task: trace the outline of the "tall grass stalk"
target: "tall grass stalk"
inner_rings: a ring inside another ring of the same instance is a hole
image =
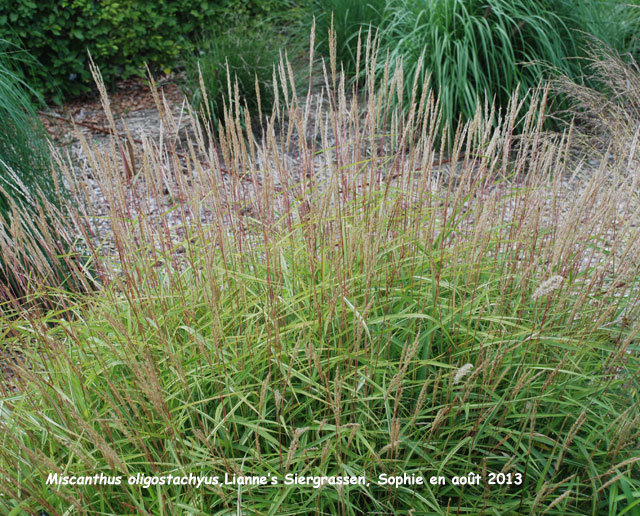
[[[363,49],[368,84],[363,97],[349,96],[335,62],[327,63],[322,97],[296,95],[287,61],[280,64],[276,84],[283,97],[258,134],[237,113],[228,113],[218,135],[206,134],[192,114],[193,137],[182,155],[167,151],[166,143],[145,139],[134,155],[137,173],[127,181],[117,140],[103,152],[85,141],[95,175],[106,197],[117,257],[102,254],[88,232],[86,238],[105,288],[99,293],[55,311],[0,319],[4,345],[22,355],[6,366],[0,410],[0,511],[6,514],[44,510],[50,514],[412,514],[604,514],[638,478],[638,262],[637,200],[623,175],[602,166],[578,195],[572,195],[564,176],[570,136],[543,133],[544,91],[525,112],[516,96],[505,112],[481,105],[471,120],[456,129],[449,166],[436,162],[440,107],[431,91],[417,89],[390,108],[384,100],[404,86],[402,68],[389,68],[389,81],[375,78],[377,51]],[[365,475],[365,486],[219,485],[144,487],[127,483],[129,475],[190,475]],[[382,474],[443,475],[446,485],[406,485],[396,489],[377,484]],[[122,485],[46,485],[49,474],[81,476],[123,475]],[[69,211],[81,230],[93,216],[82,186],[67,167],[66,176],[78,201]],[[492,472],[522,476],[522,485],[487,484]],[[450,479],[473,472],[483,476],[481,485],[455,486]],[[175,126],[169,109],[162,114],[165,133]],[[167,207],[163,216],[148,216],[150,204]]]
[[[318,35],[318,52],[329,57],[331,46],[328,36],[332,30],[335,37],[335,44],[336,60],[343,68],[348,77],[355,75],[358,57],[358,39],[365,40],[370,29],[376,31],[382,22],[387,6],[387,0],[316,0],[310,3],[317,18],[316,31]]]

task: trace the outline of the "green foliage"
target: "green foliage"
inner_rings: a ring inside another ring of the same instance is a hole
[[[0,155],[3,184],[0,185],[4,189],[24,201],[25,197],[16,181],[25,185],[26,189],[33,194],[35,188],[41,188],[45,191],[49,190],[50,162],[46,133],[38,120],[35,107],[28,95],[34,93],[21,79],[18,71],[20,66],[32,64],[28,55],[19,51],[6,42],[0,41],[0,121]],[[0,201],[0,215],[6,216],[9,206],[8,199],[3,197]],[[15,175],[15,180],[9,177],[10,171]]]
[[[0,299],[24,296],[32,286],[32,276],[40,274],[48,277],[43,284],[76,288],[79,284],[74,280],[67,281],[69,275],[70,245],[65,236],[64,222],[59,218],[53,224],[52,211],[59,209],[64,192],[59,171],[52,161],[46,132],[38,120],[31,98],[38,96],[20,78],[18,69],[21,65],[35,66],[31,57],[0,40],[0,166],[0,240],[3,249],[0,255]],[[44,244],[46,234],[55,235],[50,242]]]
[[[289,10],[297,4],[300,3],[299,0],[219,0],[214,8],[218,28],[228,28],[229,24],[236,24],[240,21],[251,19],[258,19],[271,18]]]
[[[285,39],[265,25],[243,25],[208,37],[199,44],[199,53],[188,57],[186,69],[189,92],[192,96],[192,105],[216,126],[224,119],[224,107],[242,111],[245,105],[253,116],[262,111],[269,114],[274,100],[273,79],[274,67],[279,59],[279,54]],[[234,93],[237,86],[241,104],[235,106]],[[206,93],[208,107],[204,101],[204,93],[201,88],[200,73]],[[260,95],[255,92],[258,87]]]
[[[51,167],[48,150],[48,144],[45,132],[38,120],[33,106],[28,95],[28,88],[20,79],[16,70],[20,62],[28,62],[28,56],[18,52],[5,42],[0,42],[3,47],[0,53],[0,123],[0,232],[5,233],[7,224],[11,225],[13,206],[30,208],[39,191],[51,193]],[[0,286],[10,286],[14,292],[18,292],[17,283],[12,271],[12,265],[0,258]]]
[[[335,44],[337,61],[342,64],[347,75],[352,75],[356,72],[357,44],[359,33],[363,41],[363,48],[369,28],[376,29],[381,23],[387,2],[387,0],[314,0],[314,12],[317,16],[316,23],[316,31],[319,51],[327,57],[329,53],[330,44],[328,34],[332,27],[335,32],[336,40]]]
[[[405,73],[405,95],[411,95],[415,74],[420,72],[430,76],[432,86],[439,94],[443,110],[443,122],[454,128],[460,116],[464,121],[472,118],[479,101],[496,99],[499,105],[505,106],[514,91],[520,87],[528,103],[527,91],[552,73],[561,72],[575,79],[582,78],[588,40],[597,38],[620,52],[638,51],[637,36],[640,26],[640,10],[620,0],[574,2],[566,0],[546,0],[535,2],[523,0],[383,0],[366,4],[357,2],[316,2],[315,11],[322,22],[318,34],[320,50],[328,48],[327,20],[334,9],[338,59],[345,61],[344,67],[347,72],[354,73],[358,32],[370,24],[379,31],[382,55],[389,53],[393,64],[402,63]],[[385,74],[384,66],[378,67],[378,78]],[[418,90],[425,83],[418,80]],[[425,59],[419,71],[420,58]]]
[[[459,116],[466,121],[473,116],[479,101],[483,101],[486,95],[491,100],[495,98],[499,106],[505,106],[518,85],[525,91],[537,86],[544,77],[547,64],[567,71],[576,63],[565,59],[578,53],[574,35],[555,11],[545,7],[543,2],[531,2],[527,0],[458,0],[414,2],[410,0],[400,0],[398,10],[388,11],[384,26],[381,30],[382,51],[389,51],[394,62],[402,62],[407,77],[413,77],[426,69],[438,94],[442,107],[444,120],[448,122],[450,131],[456,125]],[[406,94],[410,94],[412,86],[410,81],[405,88]],[[417,69],[422,55],[424,59],[422,71]],[[572,75],[580,74],[579,69],[574,69]]]
[[[172,66],[184,50],[194,48],[190,38],[213,23],[231,8],[219,2],[204,0],[193,2],[189,0],[68,0],[62,1],[0,0],[0,36],[20,44],[30,52],[42,66],[28,73],[28,78],[33,87],[58,101],[64,96],[81,94],[88,91],[92,82],[88,64],[88,50],[96,62],[107,82],[144,73],[144,63],[163,69]]]
[[[585,44],[590,38],[594,38],[621,54],[631,53],[635,57],[640,56],[640,7],[626,0],[599,0],[581,1],[559,0],[545,0],[547,7],[556,10],[562,18],[572,30],[579,42],[580,50],[580,56],[584,56]]]
[[[601,509],[601,514],[606,514],[609,516],[640,516],[640,481],[637,476],[634,477],[627,473],[616,471],[620,478],[609,487],[609,496],[608,500],[604,500]]]
[[[285,53],[290,60],[297,61],[303,53],[303,44],[307,42],[302,37],[300,15],[305,13],[290,0],[278,0],[244,5],[232,13],[227,6],[222,19],[229,19],[230,28],[210,30],[196,45],[198,51],[186,54],[187,92],[191,97],[191,104],[216,126],[224,117],[224,107],[231,108],[230,113],[243,112],[244,107],[248,108],[250,115],[271,114],[275,94],[273,82],[275,67]],[[298,85],[302,82],[303,74],[297,70],[293,81]],[[201,74],[208,102],[206,107],[199,74]],[[235,99],[236,87],[239,94],[239,105]]]
[[[481,112],[460,134],[452,168],[433,163],[437,110],[433,96],[411,109],[412,118],[386,105],[387,84],[351,99],[333,75],[312,120],[313,94],[300,98],[289,88],[261,140],[250,138],[238,119],[226,125],[215,144],[195,125],[189,151],[176,160],[160,145],[144,145],[140,161],[145,171],[136,178],[137,205],[167,208],[158,217],[131,211],[129,189],[121,188],[118,150],[113,145],[96,161],[95,180],[105,196],[119,260],[95,252],[96,267],[113,280],[97,294],[66,303],[62,310],[0,318],[6,347],[22,351],[1,386],[15,385],[0,407],[0,512],[66,514],[292,514],[412,514],[446,515],[515,514],[578,516],[637,512],[638,462],[640,261],[635,138],[626,158],[611,157],[621,169],[614,182],[604,166],[578,187],[561,181],[571,150],[564,139],[541,133],[537,103],[526,114],[513,105],[495,127]],[[370,485],[317,488],[281,482],[287,473],[305,476],[363,475]],[[219,486],[135,485],[127,479],[192,475],[218,478]],[[377,482],[380,474],[445,476],[445,485],[383,486]],[[45,483],[50,474],[70,477],[119,476],[121,484]],[[223,485],[224,474],[275,477],[278,485]],[[452,477],[472,473],[482,475],[479,485],[454,486]],[[529,120],[514,153],[512,131],[520,118]],[[88,200],[85,185],[70,185],[74,194]],[[512,474],[508,481],[490,483],[492,473]],[[76,220],[96,217],[90,204]],[[394,76],[394,90],[402,84],[401,70]],[[284,149],[289,144],[298,151],[294,160]]]

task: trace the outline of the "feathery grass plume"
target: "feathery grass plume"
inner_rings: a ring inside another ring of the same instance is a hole
[[[594,39],[589,46],[589,65],[587,71],[591,83],[597,84],[598,88],[589,87],[565,74],[557,78],[553,83],[554,89],[571,99],[569,114],[578,121],[576,129],[588,151],[596,157],[600,157],[607,152],[616,154],[615,162],[625,167],[625,157],[634,158],[628,151],[636,139],[637,128],[640,123],[640,68],[635,54],[622,54]]]
[[[110,233],[102,241],[85,236],[96,269],[105,279],[99,291],[74,298],[62,289],[63,309],[0,315],[3,346],[21,353],[2,363],[3,396],[0,411],[0,512],[100,514],[268,513],[351,514],[415,512],[444,515],[454,505],[463,513],[535,513],[542,506],[553,516],[606,514],[621,489],[638,490],[637,423],[640,412],[637,353],[639,322],[637,198],[625,182],[613,182],[603,166],[577,190],[562,179],[571,149],[569,136],[543,133],[544,98],[537,98],[527,111],[517,97],[500,115],[494,105],[481,106],[470,121],[455,128],[451,155],[437,158],[438,104],[434,93],[400,95],[409,80],[370,45],[361,53],[368,84],[359,95],[351,95],[334,59],[323,66],[322,87],[298,96],[285,55],[273,81],[281,97],[255,132],[241,111],[227,109],[226,121],[215,134],[190,111],[191,131],[175,152],[167,152],[167,142],[177,142],[171,113],[160,103],[163,140],[134,144],[138,173],[127,182],[116,136],[102,149],[83,141],[94,177],[105,197]],[[341,494],[333,487],[270,485],[196,487],[171,483],[147,489],[127,482],[130,474],[148,477],[241,474],[281,478],[288,466],[289,473],[305,476],[364,476],[370,485],[344,485]],[[378,475],[438,470],[445,478],[481,469],[485,477],[508,469],[512,484],[445,486],[406,485],[397,490],[377,484]],[[97,216],[87,190],[66,161],[59,158],[77,207],[69,212],[79,228]],[[45,484],[49,473],[122,476],[121,485]],[[529,295],[552,270],[563,277],[563,294],[539,303]],[[442,386],[459,364],[476,364],[461,396]],[[624,348],[625,371],[613,374],[610,366]],[[409,109],[388,104],[389,95],[396,95]],[[43,271],[35,271],[32,281],[45,281]],[[386,79],[375,76],[384,63]],[[512,137],[521,120],[523,135]]]
[[[455,385],[459,383],[470,373],[473,368],[473,364],[469,363],[462,365],[457,371],[456,371],[454,376],[452,382]]]
[[[554,275],[541,283],[535,291],[532,296],[532,300],[536,300],[547,295],[561,287],[564,278],[558,275]]]

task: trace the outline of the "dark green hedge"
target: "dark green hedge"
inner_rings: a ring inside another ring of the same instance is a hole
[[[25,70],[25,78],[34,88],[56,102],[65,97],[87,92],[92,84],[88,63],[87,49],[99,67],[107,83],[118,78],[125,78],[144,73],[144,62],[155,68],[165,69],[174,65],[183,51],[193,49],[193,38],[205,30],[228,25],[233,17],[267,14],[283,0],[0,0],[0,37],[20,45],[29,51],[42,66]]]

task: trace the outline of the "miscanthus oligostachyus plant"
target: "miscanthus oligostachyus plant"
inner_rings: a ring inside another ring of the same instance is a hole
[[[637,199],[628,186],[636,170],[611,173],[604,165],[576,192],[565,181],[570,136],[543,133],[544,94],[525,112],[516,97],[504,112],[480,104],[472,121],[459,127],[446,165],[435,146],[439,109],[430,90],[403,99],[410,105],[390,107],[382,101],[402,86],[402,69],[389,69],[390,81],[375,81],[378,53],[365,47],[361,62],[371,76],[363,95],[350,95],[334,61],[326,64],[325,86],[319,95],[296,96],[291,68],[283,61],[278,70],[279,101],[258,136],[242,121],[243,111],[227,111],[218,135],[206,134],[192,115],[193,133],[181,155],[147,139],[131,156],[137,172],[126,180],[117,141],[103,151],[86,144],[95,175],[107,199],[116,256],[102,254],[86,235],[104,289],[56,311],[2,316],[0,326],[6,348],[21,351],[3,378],[0,408],[0,510],[5,513],[46,511],[50,514],[399,514],[614,514],[631,506],[638,486],[638,276]],[[365,485],[318,486],[285,484],[285,475],[366,478]],[[381,476],[444,476],[445,485],[380,485]],[[276,485],[223,485],[225,474],[276,477]],[[151,483],[192,474],[219,478],[200,486]],[[91,205],[77,201],[69,210],[81,230],[92,217]],[[460,487],[452,478],[480,474],[481,483]],[[86,194],[67,168],[67,178],[78,201]],[[162,216],[148,217],[147,202],[167,207]],[[160,104],[166,131],[176,126],[171,113]],[[94,485],[94,475],[122,479]],[[516,123],[523,127],[521,137],[512,136]],[[169,227],[177,212],[181,228]]]

